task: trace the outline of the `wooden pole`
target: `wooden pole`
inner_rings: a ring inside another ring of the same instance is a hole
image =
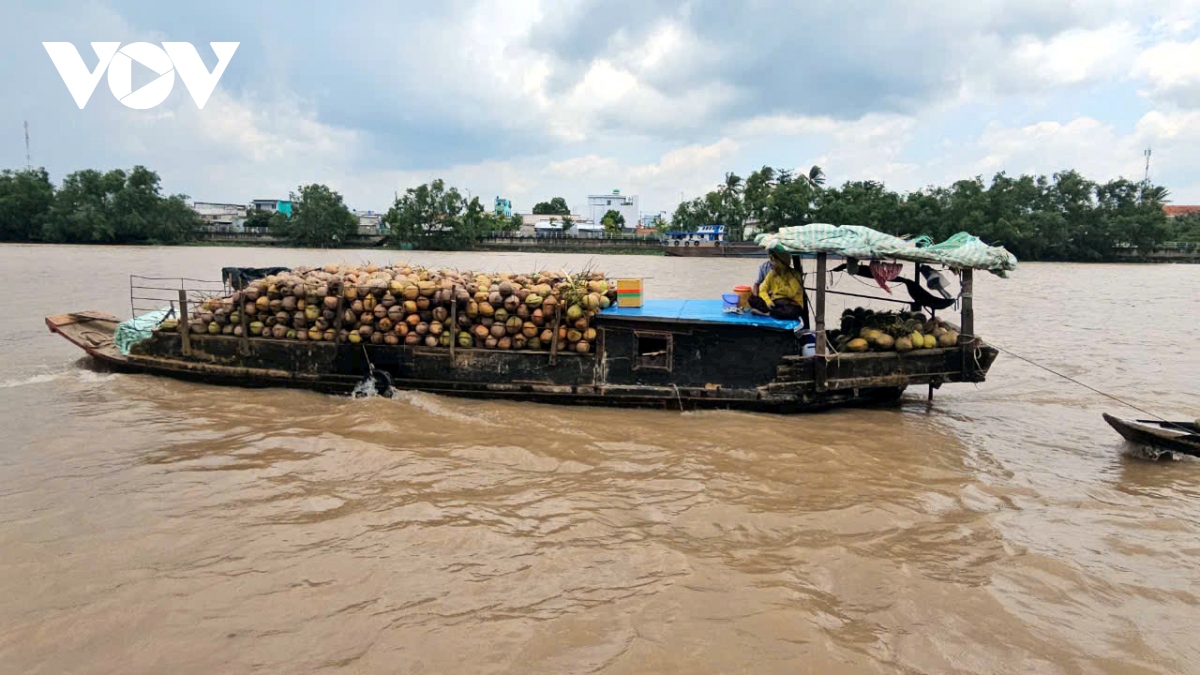
[[[961,312],[961,321],[959,339],[959,344],[963,346],[960,357],[962,362],[962,374],[965,380],[971,375],[971,369],[969,364],[968,355],[971,351],[975,342],[975,337],[973,303],[973,269],[962,269],[961,290],[962,305]]]
[[[185,357],[191,355],[190,334],[190,318],[189,314],[186,290],[180,289],[178,293],[180,317],[179,326],[179,330],[181,338],[182,353]]]
[[[821,251],[817,256],[817,265],[815,290],[814,329],[816,333],[816,343],[815,347],[816,361],[815,377],[817,391],[824,391],[826,386],[827,366],[826,354],[827,350],[827,338],[825,330],[825,313],[827,262],[827,254]]]
[[[451,361],[451,367],[455,366],[456,348],[459,327],[457,321],[457,286],[454,286],[451,290],[450,330],[451,340],[449,350]]]
[[[559,338],[559,328],[561,312],[561,305],[555,305],[555,313],[552,322],[552,337],[549,362],[551,366],[556,364]]]
[[[973,303],[973,269],[962,269],[961,292],[962,303],[961,318],[960,343],[973,341],[975,337]]]
[[[244,357],[250,354],[248,325],[249,321],[245,308],[246,302],[244,290],[237,292],[240,294],[239,307],[239,311],[241,331],[239,350]]]
[[[345,295],[345,283],[344,281],[339,284],[339,293],[334,325],[335,335],[334,342],[335,346],[341,342],[341,331],[343,324],[344,305]]]

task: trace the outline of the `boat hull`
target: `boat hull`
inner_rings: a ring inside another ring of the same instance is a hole
[[[743,243],[725,243],[696,245],[692,246],[664,244],[664,255],[676,257],[724,257],[747,258],[767,258],[767,250],[753,243],[745,242]]]
[[[1187,422],[1162,422],[1150,420],[1131,420],[1120,418],[1104,413],[1104,420],[1125,439],[1133,443],[1200,457],[1200,434],[1195,425]]]
[[[338,394],[350,393],[367,376],[384,374],[394,387],[449,395],[575,404],[653,407],[673,409],[726,408],[788,413],[819,410],[835,406],[878,404],[896,400],[909,385],[983,380],[997,352],[986,345],[903,354],[889,353],[844,354],[824,362],[800,355],[798,343],[790,331],[770,331],[717,325],[626,321],[600,325],[595,354],[459,349],[296,341],[192,334],[185,348],[181,334],[163,331],[134,344],[129,355],[123,355],[108,341],[80,337],[116,327],[116,319],[78,321],[67,314],[46,318],[48,326],[111,368],[221,385],[299,388]],[[674,357],[669,361],[646,366],[636,347],[647,334],[671,337]]]

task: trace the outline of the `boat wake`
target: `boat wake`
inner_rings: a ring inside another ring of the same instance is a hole
[[[1140,443],[1126,442],[1126,449],[1123,453],[1127,456],[1136,459],[1150,461],[1183,461],[1189,457],[1185,454],[1162,448]]]
[[[55,373],[44,373],[23,378],[17,378],[0,381],[0,389],[6,389],[53,382],[68,374],[66,371]]]

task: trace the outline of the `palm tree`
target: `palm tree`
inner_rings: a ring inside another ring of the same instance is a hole
[[[1159,204],[1164,204],[1168,202],[1170,194],[1168,189],[1162,186],[1148,185],[1143,185],[1140,196],[1142,202],[1153,202]]]
[[[742,185],[743,179],[739,176],[732,172],[727,172],[724,183],[722,184],[721,188],[726,195],[733,196],[740,195],[742,191]]]
[[[817,165],[813,165],[810,169],[805,179],[811,187],[817,188],[825,184],[825,175],[822,169]]]

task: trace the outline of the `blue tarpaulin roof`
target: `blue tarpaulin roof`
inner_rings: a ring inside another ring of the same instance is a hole
[[[600,312],[600,317],[686,321],[727,324],[782,330],[793,330],[799,325],[796,320],[782,320],[753,314],[748,311],[741,313],[732,313],[723,311],[724,304],[722,300],[703,299],[683,300],[661,299],[663,300],[646,300],[641,308],[622,308],[613,306]]]

